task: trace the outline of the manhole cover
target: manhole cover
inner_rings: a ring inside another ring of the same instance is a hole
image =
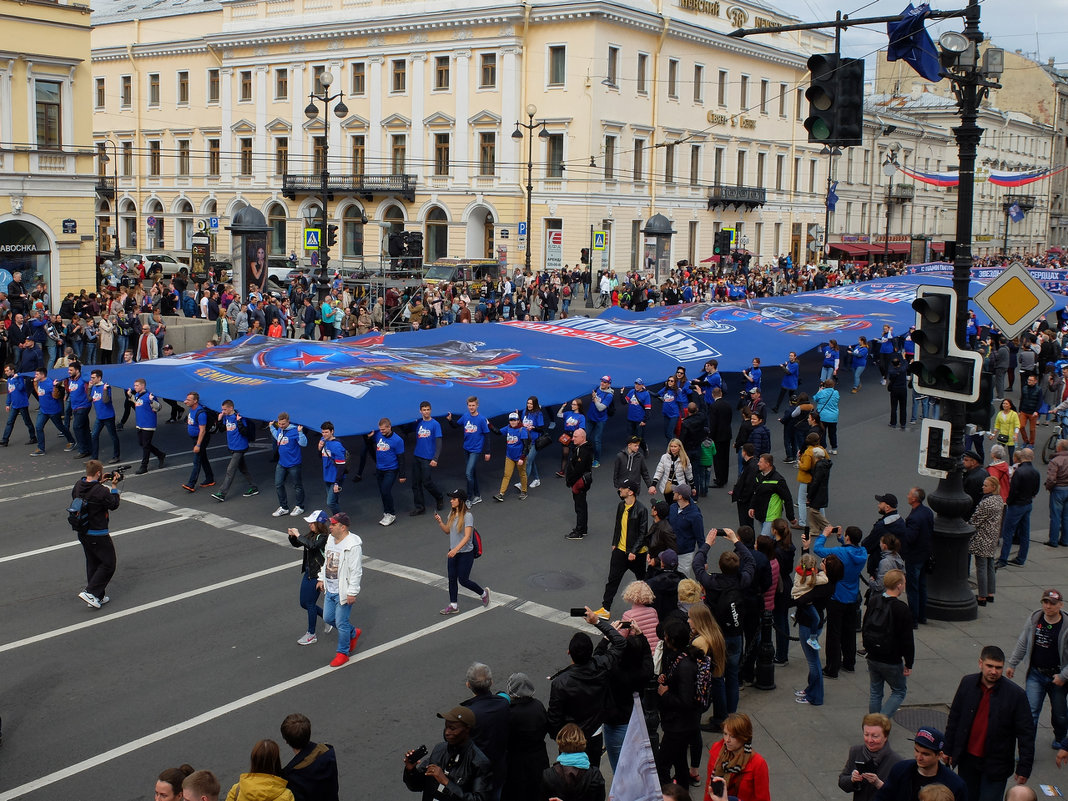
[[[528,580],[531,585],[542,590],[573,590],[583,587],[585,583],[583,579],[576,575],[561,571],[548,571],[531,575]]]
[[[914,732],[925,726],[930,726],[944,732],[948,721],[948,706],[940,704],[941,705],[901,707],[894,716],[894,722],[907,730]]]

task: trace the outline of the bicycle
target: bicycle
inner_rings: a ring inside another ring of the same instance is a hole
[[[1048,465],[1056,452],[1056,444],[1059,439],[1068,439],[1068,412],[1063,411],[1058,414],[1059,428],[1052,433],[1043,447],[1041,453],[1043,463]]]

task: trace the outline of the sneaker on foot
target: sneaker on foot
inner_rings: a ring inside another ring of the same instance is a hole
[[[439,614],[445,616],[451,615],[459,613],[458,605],[449,604],[444,608],[439,611]]]
[[[287,516],[290,514],[290,510],[284,506],[280,506],[272,513],[272,517],[279,518],[277,517]]]
[[[211,493],[211,497],[220,502],[222,502],[225,500],[225,496],[221,492]]]
[[[259,491],[257,487],[253,486],[246,490],[243,494],[244,497],[253,497],[258,495]]]
[[[566,539],[576,541],[582,540],[585,535],[576,531],[573,531],[566,535]]]
[[[521,489],[522,486],[520,482],[516,482],[513,486],[517,489]]]
[[[64,448],[64,452],[70,452],[74,450],[75,448],[75,444],[73,443],[68,443]]]
[[[31,458],[32,457],[37,457],[45,455],[45,451],[38,449],[30,453]]]
[[[821,649],[820,643],[816,637],[811,637],[807,639],[807,643],[812,649],[817,651]]]
[[[96,597],[86,591],[83,591],[79,593],[78,597],[91,607],[97,609],[101,608],[101,603]]]
[[[540,479],[534,479],[529,483],[528,487],[531,488],[535,488],[541,485],[541,483]]]
[[[166,460],[166,456],[162,453],[158,458],[158,465],[160,469],[164,468]]]
[[[101,606],[110,602],[110,597],[106,595],[105,596],[99,599]]]
[[[476,496],[471,499],[471,504],[472,506],[480,503],[484,500],[480,496]]]
[[[306,633],[301,637],[297,641],[298,645],[305,646],[313,644],[317,642],[317,638],[315,634],[310,633]]]
[[[502,502],[506,499],[502,493],[498,493],[493,496],[494,500],[499,501],[497,502]]]
[[[290,516],[299,516],[303,514],[305,510],[302,506],[298,505],[290,512]]]
[[[593,468],[598,468],[600,467],[600,463],[598,460],[594,460],[592,464]]]
[[[795,702],[799,704],[808,705],[810,703],[806,696],[795,697]]]
[[[192,485],[188,484],[181,485],[183,489],[190,493],[194,493],[196,491],[196,487]]]
[[[323,628],[324,634],[331,634],[334,630],[334,626],[324,621],[324,626]]]
[[[806,695],[806,691],[804,690],[798,690],[794,692],[795,697],[805,697]]]
[[[555,474],[556,477],[564,478],[566,476],[565,475],[564,471],[556,471]]]
[[[216,482],[214,480],[208,481],[207,480],[200,483],[199,486],[202,488],[208,488],[216,485]]]
[[[488,587],[483,589],[484,591],[481,596],[482,605],[485,607],[488,607],[490,600],[490,596]]]
[[[349,652],[350,654],[356,649],[358,641],[363,631],[359,628],[356,628],[353,636],[350,641],[349,648]]]
[[[348,655],[338,652],[328,665],[331,667],[338,667],[342,666],[347,663],[349,659]]]
[[[394,514],[385,513],[379,522],[380,525],[385,526],[390,526],[395,520],[396,518]]]
[[[135,472],[135,475],[142,475],[147,473],[148,472],[148,468],[144,466],[140,466]]]
[[[528,495],[526,492],[521,491],[518,497],[519,500],[523,500],[527,499]]]
[[[595,611],[594,614],[600,618],[606,620],[610,618],[610,612],[602,606],[602,607]]]

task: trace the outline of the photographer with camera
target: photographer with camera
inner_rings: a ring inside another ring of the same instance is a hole
[[[460,705],[445,713],[438,713],[438,717],[444,720],[443,742],[436,745],[428,757],[426,745],[405,753],[403,779],[406,787],[413,792],[421,792],[423,801],[446,798],[461,801],[488,801],[493,795],[492,769],[489,760],[473,742],[471,735],[476,725],[476,714],[470,709]]]
[[[87,582],[85,590],[77,596],[92,608],[98,609],[110,600],[106,594],[106,587],[116,570],[116,556],[113,542],[109,534],[109,512],[118,508],[120,500],[118,487],[123,478],[122,468],[104,475],[102,462],[90,459],[86,466],[86,475],[77,482],[72,490],[72,503],[68,510],[68,517],[77,534],[85,555]]]

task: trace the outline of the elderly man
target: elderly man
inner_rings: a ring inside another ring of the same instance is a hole
[[[1061,545],[1068,546],[1068,440],[1060,439],[1056,445],[1056,452],[1048,465],[1045,486],[1049,494],[1049,509],[1050,515],[1049,538],[1045,545],[1052,547]]]

